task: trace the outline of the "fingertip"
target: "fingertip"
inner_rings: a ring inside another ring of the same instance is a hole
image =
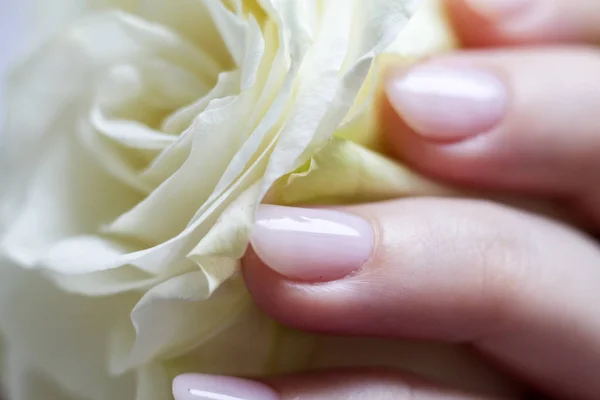
[[[279,299],[286,283],[286,279],[280,274],[276,272],[265,264],[256,253],[252,246],[250,247],[242,259],[242,272],[247,287],[257,304],[265,311],[270,314],[280,314],[276,309],[283,304]]]
[[[301,284],[290,280],[274,270],[264,263],[253,248],[250,248],[242,260],[242,271],[246,285],[257,305],[267,314],[284,325],[302,329],[310,328],[310,316],[304,311],[312,309],[311,296],[307,295],[306,290],[307,284]]]
[[[552,35],[546,28],[548,18],[547,7],[537,7],[547,5],[537,0],[446,0],[446,6],[450,20],[456,33],[464,47],[480,47],[516,45],[544,42],[553,39]]]
[[[345,279],[331,282],[310,282],[293,280],[281,274],[270,267],[259,257],[254,249],[250,248],[242,260],[242,271],[246,285],[255,302],[263,311],[282,324],[294,328],[313,332],[330,333],[336,330],[336,326],[340,325],[346,314],[337,312],[347,305],[348,288],[344,286]]]
[[[290,207],[271,205],[261,205],[258,211],[251,241],[254,251],[267,266],[292,280],[308,282],[321,282],[339,279],[360,268],[370,256],[374,245],[374,237],[373,228],[369,221],[356,215],[334,209],[318,208]]]
[[[505,123],[509,107],[509,91],[506,84],[496,72],[480,66],[470,59],[470,53],[463,53],[441,59],[426,62],[412,67],[408,70],[400,68],[389,72],[384,83],[385,100],[381,104],[380,121],[386,149],[390,155],[407,163],[429,177],[457,184],[470,185],[477,181],[480,187],[479,173],[484,177],[491,165],[485,156],[495,139],[492,133]]]
[[[505,39],[492,20],[484,17],[469,5],[467,0],[446,0],[446,10],[453,28],[462,46],[467,47],[480,47],[500,44]]]

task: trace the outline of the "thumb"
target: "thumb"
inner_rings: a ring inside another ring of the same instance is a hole
[[[271,378],[262,382],[231,377],[192,374],[180,375],[173,382],[173,392],[176,400],[342,400],[346,399],[401,400],[482,400],[491,398],[468,394],[438,386],[409,375],[387,370],[347,371],[342,370],[303,374]]]

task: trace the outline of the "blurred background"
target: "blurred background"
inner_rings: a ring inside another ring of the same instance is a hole
[[[2,135],[5,115],[5,100],[4,100],[6,84],[6,75],[8,71],[10,62],[12,61],[17,48],[17,42],[19,35],[19,31],[21,23],[20,10],[26,0],[0,0],[0,139]],[[0,381],[0,400],[2,400],[2,386]],[[0,141],[0,147],[3,143]]]
[[[12,60],[16,51],[21,23],[21,10],[26,0],[0,0],[0,134],[1,134],[5,114],[4,101],[6,82],[6,76],[9,64]]]

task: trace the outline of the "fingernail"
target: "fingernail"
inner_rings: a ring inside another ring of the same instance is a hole
[[[306,281],[331,281],[339,279],[361,268],[370,257],[374,247],[374,231],[369,222],[357,216],[334,210],[301,208],[264,205],[259,209],[252,237],[253,249],[263,262],[279,273],[289,278]]]
[[[517,14],[520,14],[527,11],[527,9],[535,3],[535,0],[465,0],[468,5],[476,12],[480,15],[494,19],[510,17]]]
[[[173,393],[175,400],[278,400],[280,398],[274,390],[263,384],[255,381],[223,376],[214,376],[198,374],[187,374],[176,377],[173,382]]]
[[[413,68],[403,75],[391,76],[386,85],[387,95],[391,105],[411,128],[426,139],[439,140],[460,140],[487,131],[500,122],[506,112],[507,94],[503,83],[492,74],[478,69],[456,67],[441,65],[424,65]]]

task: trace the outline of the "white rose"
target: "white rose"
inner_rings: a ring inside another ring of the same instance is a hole
[[[376,127],[371,109],[379,63],[373,63],[382,52],[414,58],[452,45],[437,9],[426,8],[409,21],[417,2],[393,0],[106,0],[39,1],[27,48],[28,57],[11,76],[7,127],[3,139],[3,191],[0,206],[3,261],[0,266],[0,327],[5,342],[5,381],[9,399],[163,400],[170,398],[170,379],[179,372],[246,374],[291,370],[317,364],[336,364],[329,351],[311,361],[309,357],[321,340],[282,329],[254,307],[237,272],[238,260],[245,250],[256,207],[263,200],[282,203],[373,200],[437,189],[370,149],[376,147]],[[496,381],[452,349],[430,352],[464,364],[482,385]],[[347,345],[341,339],[326,346],[338,349]],[[403,344],[400,353],[423,351]]]

